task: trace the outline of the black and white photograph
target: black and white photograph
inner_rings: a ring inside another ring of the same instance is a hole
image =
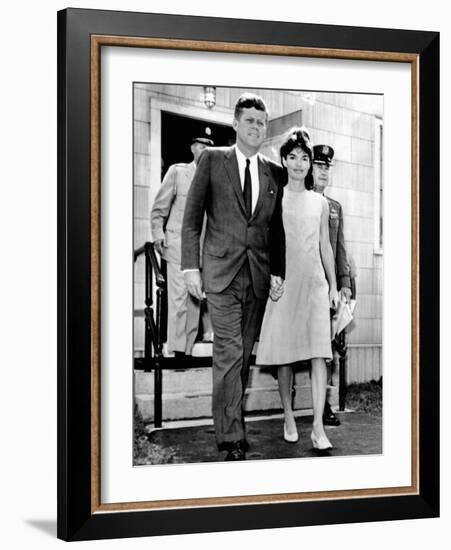
[[[133,82],[133,378],[133,466],[233,461],[376,455],[383,454],[383,363],[382,359],[384,212],[383,152],[384,144],[384,95],[379,93],[349,93],[339,90],[287,90],[215,86],[207,82],[194,85]]]

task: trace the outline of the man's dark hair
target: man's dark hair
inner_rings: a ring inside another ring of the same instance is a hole
[[[281,160],[286,159],[289,154],[296,148],[301,148],[309,156],[310,162],[310,167],[304,182],[306,189],[310,190],[313,189],[314,184],[313,177],[313,148],[308,130],[304,127],[294,127],[288,132],[286,137],[280,148],[280,154]],[[284,166],[284,171],[287,179],[287,171]]]
[[[266,113],[268,118],[268,111],[267,107],[265,103],[261,97],[255,94],[249,93],[243,93],[238,99],[235,106],[234,117],[237,121],[241,116],[242,110],[246,108],[255,108],[255,109]]]

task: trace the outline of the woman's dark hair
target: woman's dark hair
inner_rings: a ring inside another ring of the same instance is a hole
[[[287,157],[294,149],[299,148],[303,150],[309,157],[310,163],[310,167],[304,182],[306,189],[310,190],[313,189],[314,184],[313,179],[313,148],[308,130],[304,127],[295,127],[290,129],[286,136],[284,141],[281,146],[280,153],[281,160],[286,160]],[[285,184],[287,183],[288,179],[287,169],[282,164],[285,176]]]

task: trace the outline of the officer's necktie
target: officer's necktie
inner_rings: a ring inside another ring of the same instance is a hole
[[[246,163],[243,192],[245,207],[247,218],[250,219],[252,214],[252,189],[250,169],[250,160],[246,158]]]

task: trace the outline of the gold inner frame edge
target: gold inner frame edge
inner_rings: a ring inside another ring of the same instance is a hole
[[[419,269],[419,55],[410,53],[336,49],[257,44],[132,37],[108,35],[91,35],[91,42],[91,265],[91,487],[91,513],[99,513],[221,506],[262,504],[335,500],[339,499],[419,495]],[[412,83],[411,89],[412,107],[411,119],[412,125],[411,149],[412,184],[411,188],[412,214],[412,264],[411,268],[412,282],[412,451],[412,476],[411,485],[407,487],[389,487],[385,488],[237,496],[232,496],[102,504],[100,500],[100,155],[101,151],[100,134],[100,51],[102,46],[132,47],[272,55],[411,63]]]

